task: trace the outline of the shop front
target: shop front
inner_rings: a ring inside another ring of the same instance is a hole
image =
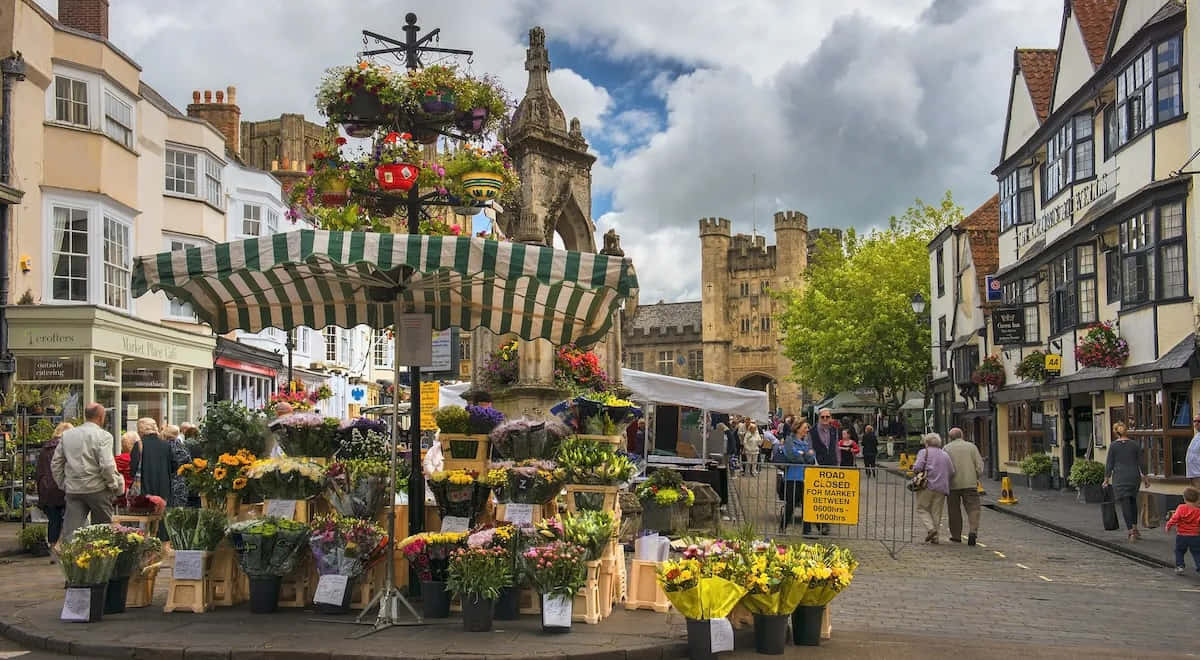
[[[218,336],[213,361],[216,372],[216,384],[215,395],[217,400],[226,400],[238,402],[253,410],[263,409],[268,405],[271,395],[277,391],[281,372],[286,379],[282,356],[277,353],[227,339]]]
[[[107,409],[106,427],[117,438],[140,418],[149,416],[161,425],[196,421],[201,415],[212,362],[213,338],[143,321],[93,306],[22,305],[8,307],[10,345],[17,363],[16,383],[47,388],[61,388],[67,393],[62,412],[66,420],[81,420],[85,403],[96,400]]]

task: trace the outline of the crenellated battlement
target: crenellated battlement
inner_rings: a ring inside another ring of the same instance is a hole
[[[783,230],[792,230],[807,231],[807,217],[804,213],[797,211],[779,211],[774,214],[775,228],[776,232]]]
[[[722,236],[727,238],[731,236],[731,221],[725,218],[711,217],[699,219],[699,228],[701,237],[710,236]]]

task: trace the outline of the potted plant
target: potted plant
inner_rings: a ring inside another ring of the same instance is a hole
[[[386,502],[388,480],[390,473],[390,463],[382,459],[355,459],[331,463],[325,471],[325,497],[334,511],[343,516],[364,519],[375,519],[383,509]]]
[[[1027,456],[1019,462],[1019,466],[1023,474],[1028,477],[1029,487],[1035,490],[1048,490],[1051,486],[1051,479],[1050,474],[1052,462],[1050,456],[1045,453],[1035,453]]]
[[[503,145],[498,144],[489,149],[467,144],[459,148],[446,162],[446,176],[455,183],[455,192],[458,196],[483,202],[503,199],[517,189],[520,184],[519,178]]]
[[[746,594],[745,582],[749,572],[742,555],[723,541],[717,540],[708,543],[691,545],[684,550],[682,559],[665,561],[659,565],[656,576],[668,600],[686,618],[690,658],[714,658],[716,652],[733,649],[714,649],[712,645],[712,625],[729,626],[728,615]]]
[[[73,537],[70,541],[63,543],[59,550],[59,560],[66,579],[66,591],[63,612],[65,620],[84,622],[100,621],[104,611],[106,589],[115,567],[121,549],[104,540],[89,540]]]
[[[1082,367],[1091,367],[1116,368],[1124,364],[1129,355],[1129,345],[1125,340],[1117,336],[1110,322],[1102,322],[1089,327],[1084,336],[1077,344],[1075,350],[1075,358]]]
[[[998,356],[991,355],[984,358],[974,371],[971,377],[973,382],[977,384],[986,386],[993,391],[1003,385],[1005,380],[1005,376],[1004,367]]]
[[[694,492],[685,485],[681,476],[676,470],[660,469],[652,473],[648,479],[637,486],[636,493],[643,508],[642,528],[656,530],[666,534],[679,533],[685,530],[689,519],[688,510],[695,501]]]
[[[33,447],[42,445],[53,437],[55,426],[49,419],[41,418],[31,426],[28,432],[26,440],[29,446]]]
[[[1047,376],[1045,368],[1045,359],[1046,353],[1039,350],[1034,350],[1028,355],[1024,357],[1018,365],[1015,370],[1016,375],[1023,380],[1037,382],[1041,382],[1045,380]]]
[[[47,526],[44,524],[29,524],[19,531],[18,540],[21,547],[35,557],[42,557],[49,556],[50,552],[49,546],[47,540]]]
[[[1104,479],[1105,466],[1101,462],[1090,460],[1077,460],[1072,465],[1068,478],[1069,484],[1079,489],[1086,503],[1099,503],[1103,501],[1103,493],[1101,485]]]
[[[448,566],[451,553],[467,540],[466,532],[427,532],[409,536],[398,544],[397,548],[416,571],[420,584],[420,590],[424,618],[447,618],[449,614],[450,599],[446,586]]]
[[[336,603],[314,602],[318,609],[325,613],[340,614],[348,611],[355,582],[382,554],[387,542],[387,535],[379,525],[372,521],[330,514],[316,518],[310,526],[308,542],[320,576],[337,576],[345,578],[342,582],[343,587],[341,600]]]
[[[858,563],[849,549],[820,545],[802,545],[789,549],[793,577],[808,584],[792,616],[793,643],[797,645],[819,646],[824,611],[831,600],[848,587]]]
[[[455,550],[449,559],[446,588],[459,596],[462,606],[464,632],[485,632],[492,629],[492,609],[503,588],[512,586],[511,562],[504,549],[496,547],[469,547]]]
[[[456,108],[456,95],[463,85],[455,66],[433,65],[408,72],[404,75],[403,83],[415,98],[418,114],[429,120],[438,121],[445,121],[453,118]]]
[[[574,597],[586,586],[586,565],[584,561],[585,551],[577,545],[559,541],[531,548],[523,554],[531,583],[541,595],[542,628],[544,632],[565,633],[571,630],[572,613]]]
[[[404,106],[406,93],[399,83],[399,75],[388,67],[368,61],[360,61],[352,66],[340,66],[327,69],[318,87],[316,101],[317,109],[334,123],[343,123],[348,133],[356,137],[367,137],[370,133],[370,128],[383,122],[395,107]]]
[[[467,76],[460,81],[460,90],[455,100],[458,113],[455,124],[458,129],[466,133],[476,135],[487,132],[497,127],[506,116],[509,103],[507,93],[495,78],[490,76],[477,77]]]
[[[336,436],[340,422],[339,419],[326,417],[312,412],[296,412],[276,418],[269,426],[277,432],[280,446],[287,455],[294,457],[309,457],[323,460],[334,453],[337,447]]]
[[[380,187],[385,190],[409,191],[418,180],[421,170],[417,164],[421,159],[421,150],[419,145],[411,139],[411,134],[391,132],[376,146],[376,160],[375,175]]]
[[[518,525],[502,522],[495,527],[487,526],[469,536],[467,540],[468,548],[498,548],[503,550],[511,577],[510,583],[501,588],[494,607],[494,620],[515,620],[519,618],[519,606],[518,591],[525,579],[524,572],[523,554],[536,534],[530,525]]]
[[[146,534],[139,529],[115,524],[96,524],[83,527],[76,530],[74,538],[86,542],[96,542],[101,541],[119,549],[119,554],[106,588],[104,607],[104,614],[124,613],[130,579],[135,569],[140,567],[144,554],[161,552],[161,544],[157,538],[148,538]]]
[[[307,525],[284,518],[268,516],[230,524],[229,528],[230,538],[238,557],[239,564],[249,579],[250,593],[250,612],[255,613],[272,613],[277,609],[282,578],[292,572],[296,565],[300,550],[306,545],[309,531]]]

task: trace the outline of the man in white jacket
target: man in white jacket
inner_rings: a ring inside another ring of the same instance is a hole
[[[66,493],[66,506],[63,537],[68,542],[76,529],[86,524],[89,516],[91,524],[110,523],[113,512],[113,499],[125,492],[124,479],[117,469],[113,454],[113,436],[101,427],[105,420],[105,409],[101,404],[93,402],[85,406],[85,423],[64,433],[51,461],[51,469],[54,480]]]

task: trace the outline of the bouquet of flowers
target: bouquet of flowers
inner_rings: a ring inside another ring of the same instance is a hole
[[[586,584],[585,549],[573,544],[560,541],[556,541],[549,544],[528,549],[524,554],[527,574],[532,584],[541,594],[559,597],[573,598]]]
[[[305,524],[286,519],[269,516],[233,523],[229,528],[231,541],[238,555],[239,563],[246,575],[253,578],[289,575],[295,566],[300,550],[307,539],[308,529]]]
[[[546,539],[566,541],[585,550],[585,561],[599,560],[606,546],[613,538],[615,521],[611,512],[601,511],[579,511],[564,515],[562,519],[550,518],[539,521],[534,525],[539,535]]]
[[[470,428],[469,423],[470,418],[465,408],[461,406],[450,405],[438,408],[434,412],[434,419],[439,429],[442,433],[453,434],[467,434]]]
[[[490,434],[494,428],[504,421],[504,414],[495,408],[470,405],[465,408],[469,417],[468,424],[470,433],[486,435]]]
[[[190,489],[204,496],[209,505],[220,508],[224,506],[224,498],[226,494],[242,491],[247,485],[246,471],[258,458],[248,450],[240,448],[236,454],[222,453],[216,461],[211,461],[198,457],[178,467],[177,474],[183,476]]]
[[[465,596],[469,595],[482,600],[494,601],[499,597],[501,589],[513,585],[514,578],[511,560],[504,548],[497,547],[469,547],[457,549],[451,553],[448,564],[446,584],[447,590]]]
[[[150,495],[132,495],[124,494],[114,499],[114,505],[117,511],[127,513],[131,515],[154,515],[161,514],[165,511],[166,503],[161,497]]]
[[[431,477],[429,487],[433,493],[442,517],[453,516],[472,518],[476,512],[482,510],[490,491],[488,487],[477,481],[477,472],[460,469],[456,470],[435,472]]]
[[[564,470],[567,483],[593,485],[618,485],[629,481],[636,472],[636,465],[625,456],[617,453],[614,446],[599,442],[580,438],[572,438],[562,443],[557,458],[558,466]]]
[[[325,497],[335,511],[339,514],[356,518],[371,519],[375,518],[386,504],[387,480],[390,474],[390,464],[379,459],[362,459],[337,462],[330,464],[325,472]]]
[[[282,416],[272,421],[270,427],[279,433],[279,443],[284,452],[291,456],[304,457],[329,457],[336,449],[335,437],[340,422],[335,418],[327,418],[313,412],[297,412]]]
[[[743,549],[744,557],[749,572],[746,580],[747,594],[742,602],[751,613],[772,615],[789,614],[798,606],[808,589],[808,582],[799,568],[801,555],[789,547],[761,541],[756,541]]]
[[[352,578],[364,573],[371,564],[381,556],[387,542],[386,532],[377,524],[371,521],[339,516],[332,514],[318,517],[311,523],[308,542],[319,574],[343,575]]]
[[[501,388],[516,383],[518,379],[518,343],[515,339],[502,345],[488,355],[484,363],[484,371],[480,379],[483,386],[494,389]]]
[[[264,498],[299,500],[308,499],[320,493],[323,485],[324,470],[321,465],[307,460],[283,457],[257,461],[246,470],[245,476],[249,479],[257,481],[258,487]]]
[[[734,547],[718,540],[689,546],[684,552],[682,559],[666,561],[659,567],[657,577],[672,605],[687,618],[695,620],[726,617],[747,592],[744,583],[749,572],[742,557]]]
[[[556,419],[547,421],[536,421],[525,418],[505,421],[499,425],[490,433],[490,440],[500,455],[511,460],[548,459],[556,455],[561,444],[570,434],[570,429]]]
[[[807,590],[798,604],[808,606],[825,606],[837,595],[849,586],[858,563],[849,549],[834,546],[812,545],[802,545],[793,549],[797,556],[793,570],[797,578],[807,580]]]
[[[557,389],[575,394],[586,391],[605,391],[609,385],[608,378],[600,364],[598,356],[593,351],[581,349],[572,343],[557,348],[555,353],[554,376]]]
[[[149,537],[139,529],[113,523],[89,525],[76,530],[73,540],[85,542],[97,542],[102,541],[113,547],[117,548],[119,552],[112,575],[116,577],[127,577],[147,564],[161,552],[162,544],[157,538]]]
[[[565,471],[557,468],[552,461],[526,460],[519,463],[508,461],[492,463],[484,479],[485,484],[493,489],[498,503],[514,503],[542,504],[553,498],[561,489],[565,479]]]
[[[225,536],[227,519],[222,511],[211,509],[172,508],[165,513],[163,521],[174,550],[190,550],[213,551]]]
[[[669,506],[682,501],[689,507],[693,505],[695,496],[691,489],[687,488],[683,481],[682,477],[676,470],[660,469],[651,474],[649,478],[637,486],[636,493],[640,500],[652,500],[660,506]]]
[[[447,577],[448,563],[451,552],[467,540],[466,532],[458,533],[425,532],[407,537],[396,547],[417,571],[420,582],[445,582]]]
[[[390,457],[391,448],[388,439],[388,425],[381,421],[372,420],[364,417],[359,417],[344,423],[340,426],[337,435],[338,447],[334,456],[340,460],[373,459],[384,459]]]
[[[59,552],[59,560],[68,585],[75,587],[95,586],[107,583],[112,577],[121,549],[106,540],[85,540],[74,536],[71,541],[61,544]]]

